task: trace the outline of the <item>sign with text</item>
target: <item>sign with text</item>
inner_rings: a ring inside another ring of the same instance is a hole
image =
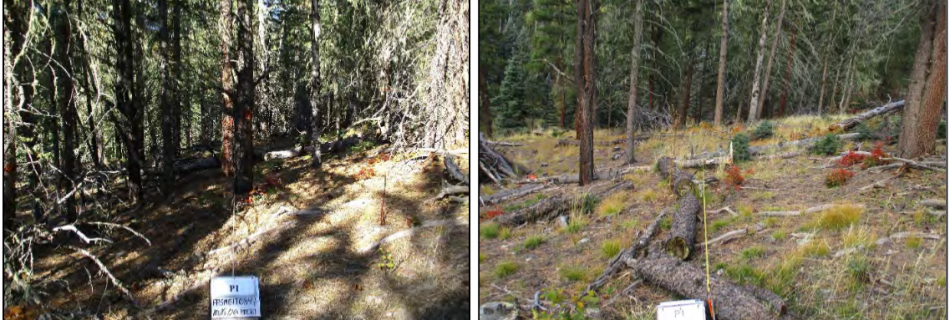
[[[212,279],[210,285],[210,306],[212,319],[219,319],[241,317],[261,317],[261,311],[259,293],[259,282],[257,277],[251,276],[241,276],[237,277],[217,277]]]
[[[705,305],[703,301],[699,300],[683,300],[679,301],[671,301],[660,303],[657,308],[657,319],[660,320],[706,320],[706,314],[704,308]]]

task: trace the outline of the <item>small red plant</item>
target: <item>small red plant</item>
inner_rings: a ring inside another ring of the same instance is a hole
[[[742,174],[741,170],[735,165],[731,165],[725,170],[726,176],[724,179],[727,187],[732,188],[739,190],[745,179]]]
[[[505,213],[502,210],[498,209],[495,210],[493,210],[486,212],[485,217],[487,221],[487,219],[491,219],[493,218],[501,215]]]
[[[849,167],[855,164],[864,162],[866,157],[862,154],[858,154],[853,151],[850,151],[839,160],[839,164],[844,167]]]
[[[368,166],[363,166],[357,174],[356,176],[358,180],[362,180],[372,178],[375,174],[374,169]]]
[[[883,158],[885,158],[889,155],[883,152],[882,148],[884,143],[878,140],[875,144],[875,148],[871,150],[871,155],[864,158],[862,166],[864,168],[868,168],[884,164]]]
[[[851,171],[844,168],[840,168],[834,170],[826,176],[825,181],[826,186],[830,188],[841,186],[845,184],[854,176],[854,172]]]

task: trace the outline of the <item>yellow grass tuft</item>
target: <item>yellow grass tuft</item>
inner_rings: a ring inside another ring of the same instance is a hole
[[[602,217],[615,215],[621,212],[626,206],[627,195],[623,193],[615,193],[602,200],[598,205],[596,211],[598,215]]]
[[[840,230],[853,224],[860,219],[863,213],[863,208],[859,206],[848,204],[841,205],[836,205],[818,214],[815,218],[813,225],[815,227],[830,230]]]

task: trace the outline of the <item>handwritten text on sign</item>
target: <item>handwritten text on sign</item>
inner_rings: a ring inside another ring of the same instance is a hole
[[[251,276],[245,276],[243,277],[216,277],[211,280],[211,298],[210,305],[212,318],[249,317],[261,317],[258,284],[258,278]]]

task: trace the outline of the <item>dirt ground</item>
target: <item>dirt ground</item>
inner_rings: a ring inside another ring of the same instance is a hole
[[[724,211],[707,214],[704,234],[702,220],[696,233],[697,244],[737,229],[748,229],[750,235],[707,249],[711,274],[737,282],[765,287],[784,297],[791,313],[801,319],[943,319],[946,313],[947,251],[946,216],[934,216],[916,203],[922,199],[946,199],[947,173],[912,169],[883,187],[862,192],[858,189],[894,175],[895,171],[852,168],[856,175],[842,187],[828,188],[824,182],[830,157],[805,154],[794,158],[752,161],[737,165],[746,179],[741,190],[721,186],[707,190],[705,209],[708,213],[727,206],[737,215]],[[629,247],[638,232],[642,231],[662,209],[672,212],[676,203],[667,182],[652,171],[630,173],[623,178],[632,180],[635,187],[601,199],[592,213],[585,213],[577,206],[567,209],[572,226],[564,227],[556,221],[541,221],[485,233],[498,227],[483,217],[490,211],[510,212],[556,194],[580,198],[586,190],[575,185],[552,185],[535,194],[480,209],[479,274],[479,304],[494,301],[508,301],[528,308],[537,295],[547,310],[537,313],[538,318],[561,318],[563,312],[577,313],[586,302],[586,317],[614,319],[655,319],[656,304],[681,298],[645,282],[623,294],[633,280],[629,271],[620,273],[594,296],[585,298],[584,288],[600,274],[619,249]],[[499,147],[499,151],[534,171],[538,178],[577,172],[577,147],[554,147],[559,134],[547,132],[543,135],[525,134],[493,139],[524,144],[517,147]],[[657,133],[636,147],[638,165],[651,165],[661,156],[688,156],[728,148],[728,132],[701,126],[680,131]],[[817,134],[837,118],[794,118],[777,121],[776,137],[752,143],[753,147]],[[600,145],[594,149],[596,169],[620,167],[622,160],[610,160],[616,149]],[[760,214],[766,211],[796,211],[824,204],[837,204],[834,209],[800,216],[770,217]],[[698,178],[713,176],[725,179],[724,167],[688,170]],[[833,226],[822,218],[841,211],[854,219],[841,226]],[[598,130],[594,141],[611,141],[622,137],[619,131]],[[884,241],[877,240],[905,231],[925,233],[929,237],[914,237]],[[707,253],[698,245],[688,261],[702,268]],[[844,149],[868,150],[872,142],[845,142]],[[498,186],[482,184],[481,197],[501,190]],[[946,162],[946,146],[941,146],[931,160]],[[666,238],[669,221],[662,221],[656,239]],[[892,152],[896,146],[884,146],[884,152]],[[597,181],[595,185],[617,183],[610,181]]]
[[[218,169],[203,171],[181,178],[175,192],[164,198],[153,196],[142,209],[117,212],[118,221],[140,232],[150,243],[118,229],[103,233],[115,243],[94,246],[77,244],[99,258],[128,289],[138,306],[100,275],[94,263],[68,246],[42,249],[36,258],[35,277],[45,284],[43,289],[59,314],[71,313],[77,318],[128,319],[207,319],[209,311],[208,280],[215,275],[258,275],[264,319],[456,319],[469,318],[469,267],[468,204],[435,199],[445,177],[441,160],[431,161],[421,152],[383,156],[383,146],[368,150],[329,157],[321,171],[310,169],[308,156],[285,161],[273,160],[256,164],[254,198],[231,215],[230,181]],[[365,250],[383,237],[430,221],[449,220],[456,224],[423,228],[409,236],[382,244],[378,250]],[[250,235],[280,227],[274,232],[266,232],[233,254],[230,249],[208,255],[202,254],[236,243]],[[312,209],[308,215],[291,215],[291,211]],[[180,299],[162,308],[155,307],[176,297]],[[385,211],[385,225],[379,226],[381,209]]]

